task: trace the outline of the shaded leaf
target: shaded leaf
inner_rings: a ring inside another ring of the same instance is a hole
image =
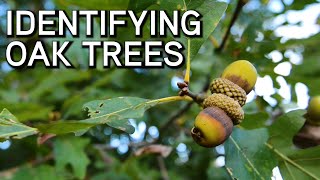
[[[54,90],[56,86],[64,84],[70,82],[75,82],[84,80],[89,78],[90,73],[85,71],[78,71],[72,70],[68,69],[70,70],[61,70],[52,72],[51,74],[42,80],[40,84],[33,89],[30,93],[30,96],[34,98],[36,98],[42,95],[47,92],[52,91]]]
[[[81,179],[85,177],[87,165],[88,165],[90,161],[85,152],[85,148],[89,143],[89,139],[86,139],[78,137],[58,137],[54,142],[54,156],[56,164],[56,167],[59,172],[63,172],[66,166],[66,165],[70,164],[74,173],[75,176]]]
[[[260,113],[250,114],[245,114],[245,118],[244,119],[240,126],[246,129],[252,129],[261,128],[265,126],[267,124],[265,124],[269,117],[268,113],[264,112],[258,112]]]
[[[226,166],[227,170],[232,177],[238,179],[270,179],[272,174],[272,170],[277,164],[276,160],[273,154],[265,145],[268,139],[268,133],[267,129],[262,128],[253,130],[242,130],[235,127],[232,134],[225,144],[226,154]]]
[[[42,179],[51,180],[61,180],[66,179],[56,172],[54,168],[48,165],[42,165],[38,167],[24,167],[20,168],[16,173],[15,172],[12,178],[9,179],[13,180],[44,180]]]
[[[0,113],[0,139],[6,139],[10,138],[10,137],[19,139],[38,133],[38,130],[35,128],[30,127],[23,124],[18,121],[17,118],[6,109],[2,109],[4,110]]]
[[[57,121],[59,122],[55,122],[48,124],[42,124],[37,126],[40,132],[50,134],[64,134],[69,133],[76,132],[80,130],[86,130],[95,125],[96,124],[90,123],[92,124],[87,123],[83,123],[79,121]]]
[[[305,121],[303,115],[304,115],[306,111],[304,110],[295,110],[297,111],[292,111],[285,114],[276,119],[274,123],[268,128],[270,136],[269,143],[271,144],[279,150],[283,152],[291,152],[294,147],[293,142],[293,138],[295,134],[297,134],[303,125]]]
[[[158,1],[156,0],[142,0],[144,1],[138,0],[130,0],[128,7],[129,10],[135,10],[136,12],[140,12],[144,10],[151,5],[156,3]]]
[[[0,109],[3,108],[11,109],[10,110],[17,118],[21,122],[35,120],[47,121],[49,116],[49,113],[52,112],[53,108],[53,106],[43,106],[38,104],[23,102],[16,103],[12,103],[0,102]],[[35,113],[29,113],[31,112],[37,112]]]

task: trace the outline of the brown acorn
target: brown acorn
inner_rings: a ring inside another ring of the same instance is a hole
[[[221,109],[217,107],[207,107],[199,113],[195,120],[194,126],[191,131],[191,134],[194,140],[198,144],[204,147],[214,147],[219,145],[223,143],[230,135],[232,131],[233,125],[233,123],[230,117]]]

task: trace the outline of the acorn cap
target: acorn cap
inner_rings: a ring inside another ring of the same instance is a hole
[[[233,123],[229,116],[221,109],[217,107],[207,107],[199,113],[195,120],[194,126],[191,131],[191,134],[194,140],[195,141],[200,145],[204,147],[214,147],[219,145],[223,143],[230,135],[232,131],[233,125]]]
[[[257,78],[257,72],[255,68],[249,61],[245,60],[239,60],[232,63],[226,67],[221,76],[221,78],[223,78],[227,79],[241,87],[247,94],[254,88]]]
[[[231,98],[223,94],[213,94],[204,100],[203,104],[204,108],[211,107],[217,107],[223,110],[232,120],[234,125],[241,123],[241,122],[244,118],[244,113],[241,107],[238,102]]]
[[[219,93],[224,94],[235,100],[242,106],[245,104],[246,100],[246,92],[240,87],[234,83],[226,79],[221,78],[217,78],[212,81],[210,85],[210,90],[212,94],[215,93]]]

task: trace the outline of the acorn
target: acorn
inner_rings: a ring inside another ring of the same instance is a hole
[[[210,90],[212,94],[215,93],[220,93],[228,96],[229,97],[234,99],[235,100],[242,106],[245,104],[246,100],[246,92],[240,87],[236,84],[226,79],[221,78],[217,78],[213,80],[210,85]]]
[[[194,126],[191,131],[191,134],[195,142],[201,146],[206,147],[214,147],[223,143],[230,135],[232,131],[233,125],[231,118],[221,109],[217,107],[207,107],[199,113],[195,120],[194,125]]]
[[[249,61],[245,60],[239,60],[232,63],[226,67],[221,76],[221,78],[227,79],[236,84],[240,87],[248,94],[253,88],[256,82],[257,78],[257,72],[255,68]]]
[[[233,126],[239,124],[244,118],[244,112],[242,108],[246,101],[246,96],[253,88],[257,79],[257,74],[256,70],[252,64],[245,60],[240,60],[231,64],[225,69],[220,78],[214,79],[210,85],[210,90],[212,94],[203,100],[202,105],[204,110],[199,113],[195,120],[194,126],[191,131],[191,134],[194,140],[200,145],[204,147],[214,147],[223,143],[231,134]]]
[[[307,111],[306,118],[308,123],[313,125],[320,126],[320,96],[316,96],[312,98],[311,99],[308,106]]]

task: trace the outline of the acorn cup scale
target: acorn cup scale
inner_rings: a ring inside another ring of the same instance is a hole
[[[210,90],[212,94],[216,93],[220,93],[226,95],[231,98],[232,98],[237,101],[242,106],[245,104],[246,100],[246,92],[240,87],[236,84],[226,79],[221,78],[217,78],[212,81],[210,86]]]
[[[191,134],[194,140],[200,145],[204,147],[214,147],[223,143],[230,135],[232,131],[233,125],[232,121],[228,115],[221,109],[217,107],[208,107],[201,111],[198,115],[195,120],[194,126],[191,131]]]
[[[234,125],[240,124],[241,122],[244,118],[244,113],[241,107],[238,102],[231,98],[223,94],[213,94],[204,100],[203,104],[204,108],[209,107],[217,107],[223,110],[232,120]]]

